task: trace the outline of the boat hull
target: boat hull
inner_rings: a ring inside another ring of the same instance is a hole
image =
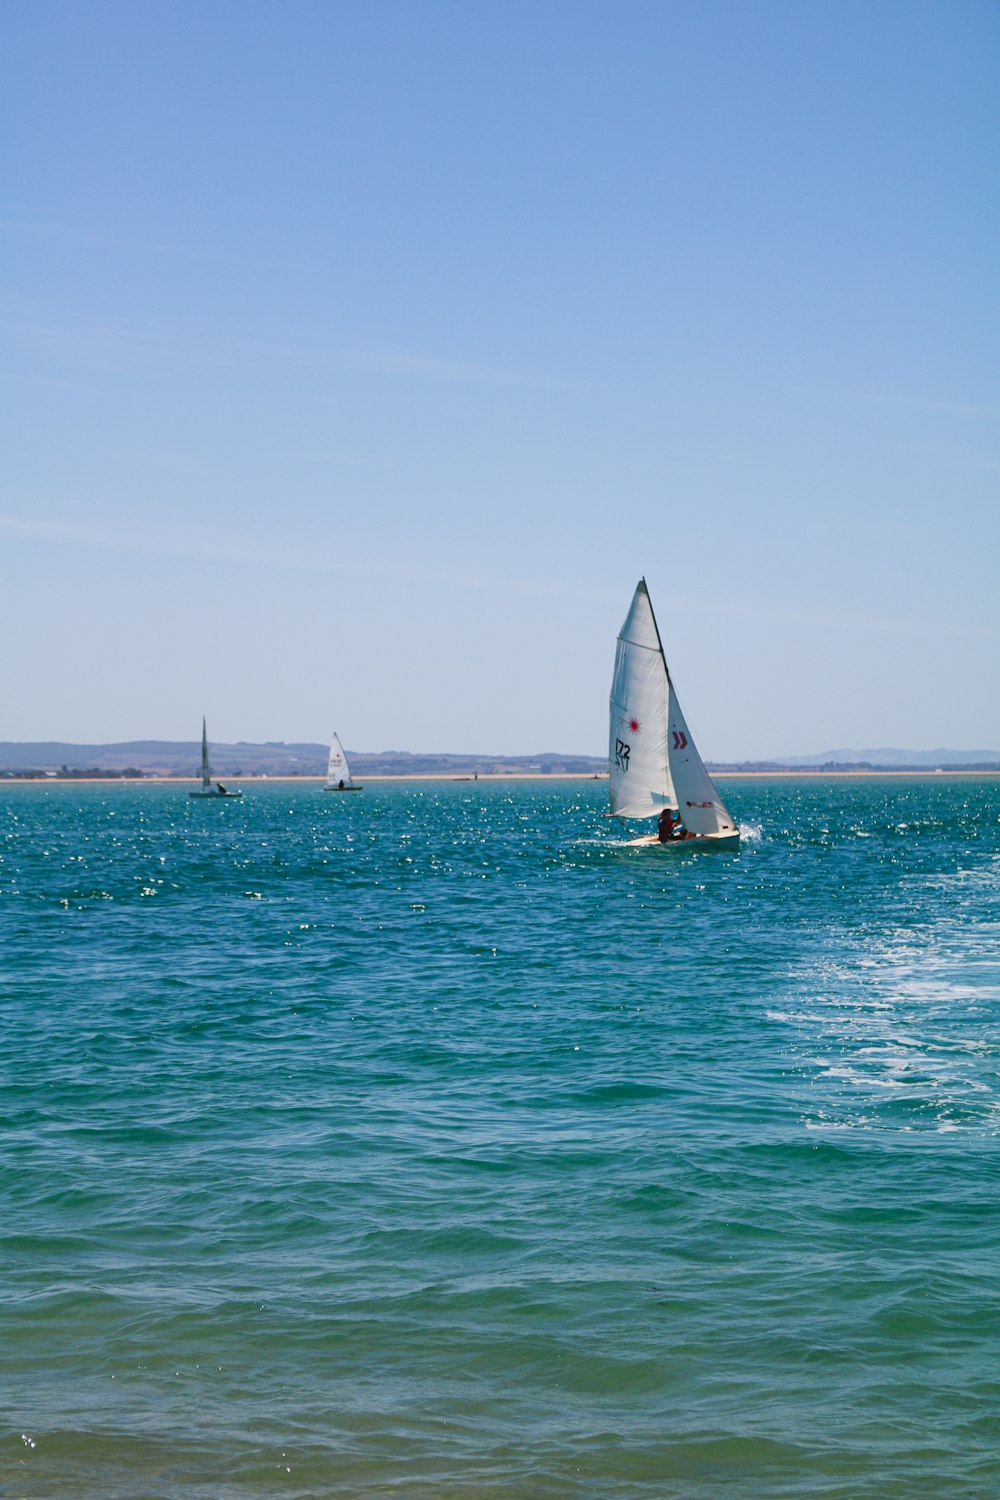
[[[214,790],[191,790],[188,795],[193,798],[222,800],[220,799],[234,799],[241,798],[243,794],[241,790],[221,792]]]
[[[647,847],[660,849],[665,852],[679,850],[733,850],[738,848],[740,840],[739,831],[732,834],[718,835],[697,835],[683,839],[661,841],[656,834],[646,835],[627,841],[626,847]]]
[[[358,792],[363,789],[363,785],[351,785],[342,787],[336,786],[326,786],[323,790],[327,792],[339,793]]]

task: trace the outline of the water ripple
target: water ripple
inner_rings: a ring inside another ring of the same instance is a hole
[[[994,781],[744,781],[726,790],[746,835],[738,853],[672,858],[628,847],[600,816],[602,788],[588,783],[373,786],[354,799],[273,783],[228,806],[201,806],[173,787],[0,787],[0,1118],[4,1191],[0,1243],[6,1277],[0,1494],[249,1499],[264,1495],[453,1500],[713,1500],[986,1497],[1000,1486],[993,1421],[1000,1285],[995,1227],[1000,1085],[1000,855]]]

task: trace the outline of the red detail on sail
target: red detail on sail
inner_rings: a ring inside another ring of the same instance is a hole
[[[673,732],[673,748],[679,750],[687,748],[688,743],[686,735],[683,731],[676,731]]]
[[[639,733],[641,729],[640,721],[634,717],[633,717],[628,720],[629,730],[633,733]]]

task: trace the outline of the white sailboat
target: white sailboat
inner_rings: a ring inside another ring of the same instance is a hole
[[[347,760],[338,735],[334,733],[330,746],[326,784],[324,790],[329,791],[358,791],[363,788],[352,780]]]
[[[623,818],[658,818],[658,831],[632,842],[667,847],[691,847],[691,840],[714,847],[736,847],[740,830],[722,802],[698,752],[682,712],[667,667],[645,579],[638,583],[629,612],[618,637],[610,704],[609,775],[611,815]]]
[[[202,748],[201,755],[201,772],[202,784],[200,789],[189,791],[189,796],[199,798],[217,798],[222,797],[237,798],[243,796],[240,789],[229,790],[221,782],[217,782],[213,785],[210,773],[209,764],[206,720],[203,716]]]

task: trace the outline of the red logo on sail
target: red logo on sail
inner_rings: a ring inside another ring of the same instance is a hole
[[[673,732],[673,749],[680,750],[687,748],[688,742],[686,734],[682,731],[674,730]]]
[[[637,718],[633,717],[628,720],[629,730],[633,733],[639,733],[641,729],[640,721]]]

